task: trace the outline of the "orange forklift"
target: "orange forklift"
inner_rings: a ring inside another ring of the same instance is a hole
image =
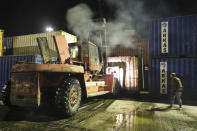
[[[114,86],[114,79],[113,75],[108,75],[100,72],[105,68],[103,62],[102,54],[98,46],[88,41],[86,42],[82,42],[67,44],[65,36],[61,35],[62,36],[54,36],[55,44],[58,56],[55,64],[52,64],[47,38],[43,37],[37,38],[38,45],[43,59],[43,64],[30,63],[26,63],[22,62],[16,64],[12,67],[10,80],[6,84],[3,89],[2,93],[3,99],[3,103],[11,109],[22,108],[35,108],[45,104],[45,103],[50,104],[55,107],[55,109],[59,115],[64,116],[71,116],[75,114],[78,110],[82,101],[87,99],[88,97],[102,94],[112,92],[113,94]]]

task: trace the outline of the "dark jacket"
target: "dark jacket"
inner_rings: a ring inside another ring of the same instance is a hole
[[[182,92],[183,90],[183,88],[180,78],[176,77],[172,77],[174,78],[171,78],[171,90],[172,94],[174,92]]]

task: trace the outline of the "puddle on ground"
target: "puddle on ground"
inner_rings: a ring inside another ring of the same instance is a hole
[[[127,131],[134,131],[143,130],[147,131],[152,130],[152,126],[149,126],[152,124],[154,112],[142,111],[134,110],[136,111],[130,112],[132,113],[118,114],[107,120],[106,125],[107,123],[111,123],[113,127],[111,128],[113,129],[108,129],[114,131],[118,130]]]

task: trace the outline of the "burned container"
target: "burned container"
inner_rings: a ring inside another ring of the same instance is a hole
[[[55,45],[54,41],[53,36],[64,35],[65,35],[67,43],[72,43],[77,42],[77,37],[75,36],[60,30],[61,31],[52,32],[42,33],[26,35],[20,36],[16,36],[12,37],[13,41],[13,55],[36,55],[40,54],[40,52],[38,47],[37,40],[35,40],[39,37],[47,37],[47,41],[48,41],[50,52],[52,56],[57,56]]]
[[[171,96],[170,95],[171,84],[170,81],[170,73],[174,72],[181,80],[183,85],[183,95],[184,99],[193,100],[197,100],[197,95],[196,97],[197,89],[197,78],[196,73],[197,75],[197,69],[196,67],[197,63],[197,59],[191,58],[181,58],[183,59],[177,58],[166,58],[164,59],[153,59],[151,63],[151,68],[149,76],[149,81],[150,87],[149,85],[151,92],[155,95],[152,95],[157,97],[164,98]]]
[[[8,80],[9,77],[10,79],[10,71],[12,67],[15,63],[20,61],[29,62],[34,62],[35,60],[34,56],[32,55],[25,55],[23,56],[1,56],[0,59],[0,91],[1,93],[2,88],[7,80]]]
[[[189,15],[191,16],[186,16],[167,18],[161,19],[153,21],[152,26],[152,32],[150,36],[150,55],[152,58],[171,57],[196,57],[197,55],[197,15]]]
[[[104,47],[106,51],[106,55],[109,57],[128,56],[136,56],[142,58],[143,58],[144,63],[147,64],[149,63],[149,43],[148,39],[142,38],[138,38],[133,45],[129,46],[119,45],[109,45],[105,47]]]
[[[139,69],[138,71],[139,66],[138,57],[122,56],[123,57],[108,57],[107,59],[108,67],[106,69],[106,73],[109,74],[113,74],[114,76],[118,81],[121,90],[128,92],[137,92],[139,89]]]

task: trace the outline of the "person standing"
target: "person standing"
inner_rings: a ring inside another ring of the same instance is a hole
[[[171,109],[174,103],[175,99],[176,96],[179,105],[179,109],[182,109],[182,101],[181,97],[183,90],[182,82],[181,82],[180,78],[177,77],[175,73],[171,73],[170,75],[171,81],[171,95],[170,106],[169,106]]]

